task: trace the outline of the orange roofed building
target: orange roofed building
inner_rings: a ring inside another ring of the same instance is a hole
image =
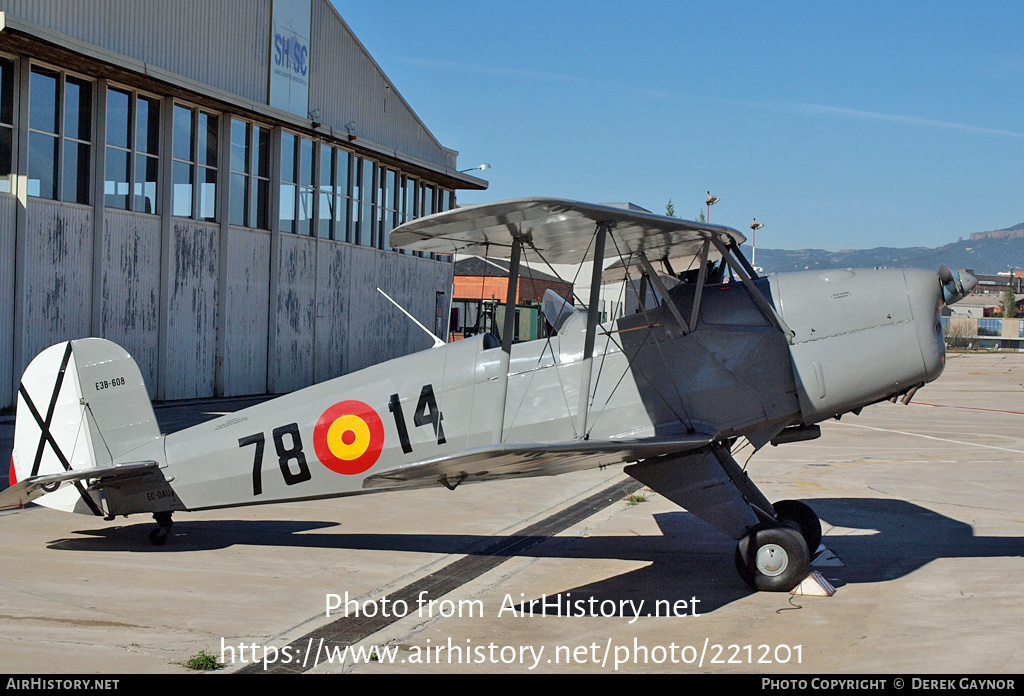
[[[453,301],[451,323],[452,340],[489,332],[499,336],[503,321],[509,273],[509,260],[477,257],[465,257],[455,262]],[[573,284],[524,265],[520,270],[516,301],[517,316],[515,341],[523,341],[546,336],[548,327],[539,309],[545,291],[550,289],[569,302],[573,301]]]

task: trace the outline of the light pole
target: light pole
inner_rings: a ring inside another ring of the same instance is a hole
[[[720,201],[720,197],[714,196],[708,190],[706,199],[707,209],[707,216],[706,222],[710,223],[710,207]]]
[[[752,258],[751,265],[756,268],[756,231],[764,226],[762,223],[760,223],[754,218],[750,226],[752,233]]]

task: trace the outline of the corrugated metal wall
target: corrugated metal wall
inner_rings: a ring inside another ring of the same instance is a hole
[[[14,321],[15,283],[15,234],[17,203],[15,198],[8,196],[0,196],[0,408],[13,403]]]
[[[268,83],[270,0],[5,0],[3,10],[16,17],[45,26],[77,39],[256,101],[266,104]]]
[[[266,105],[268,101],[271,11],[271,0],[5,0],[0,10],[80,40]],[[321,108],[321,123],[338,129],[355,120],[359,136],[438,165],[455,168],[454,155],[437,142],[332,8],[325,0],[312,0],[310,109]]]
[[[280,394],[431,346],[431,339],[376,291],[378,287],[396,298],[427,327],[432,327],[436,293],[450,294],[452,264],[327,240],[281,234],[277,269],[271,269],[271,233],[229,227],[225,258],[221,258],[219,224],[173,219],[166,262],[161,263],[161,218],[107,209],[95,264],[100,277],[94,280],[91,209],[29,198],[24,255],[23,297],[15,298],[14,219],[17,199],[0,195],[0,223],[5,231],[0,238],[0,303],[3,337],[18,334],[23,342],[23,364],[13,365],[13,341],[0,342],[0,407],[12,406],[14,379],[37,353],[56,342],[98,334],[125,347],[136,360],[152,397],[167,400],[266,393],[270,382]],[[160,370],[161,292],[166,293],[166,366]],[[97,332],[91,329],[92,287],[99,289]],[[225,312],[224,335],[219,349],[217,317]],[[14,326],[14,302],[21,302],[21,327]],[[269,354],[268,334],[274,330],[276,354]],[[223,298],[217,289],[221,273],[225,274]],[[277,295],[270,297],[275,272]]]
[[[450,294],[452,266],[413,257],[402,257],[408,262],[400,265],[390,261],[386,252],[354,246],[351,251],[350,272],[347,277],[349,309],[345,371],[352,372],[380,361],[394,358],[412,351],[428,348],[433,344],[427,335],[376,291],[378,287],[403,304],[404,308],[415,316],[428,328],[433,328],[435,292],[444,292],[446,299]]]
[[[278,291],[276,299],[276,359],[272,367],[274,371],[272,387],[276,393],[285,393],[314,382],[314,339],[316,307],[316,239],[291,235],[281,235],[278,269]]]
[[[168,400],[214,396],[217,347],[217,312],[218,308],[217,283],[219,272],[219,225],[176,219],[171,226],[170,255],[169,276],[165,284],[169,304],[167,338],[168,344],[165,374],[161,375],[158,396]]]
[[[346,372],[346,361],[350,340],[349,315],[351,306],[350,297],[352,286],[350,279],[350,267],[355,254],[351,246],[334,243],[321,243],[318,247],[317,259],[316,300],[316,322],[314,381],[319,382],[336,377]]]
[[[326,240],[282,235],[280,251],[276,332],[277,358],[273,367],[274,391],[281,393],[361,369],[376,363],[430,347],[432,340],[376,291],[378,287],[402,302],[404,307],[428,327],[432,327],[436,292],[449,296],[452,279],[452,265],[384,251]]]
[[[102,336],[120,344],[134,357],[140,368],[151,397],[156,397],[159,324],[161,222],[159,218],[149,215],[109,210],[104,214],[104,227],[99,262],[101,301],[99,315],[99,328]]]
[[[223,338],[218,394],[224,396],[267,393],[270,282],[271,234],[267,232],[235,228],[230,228],[227,233],[226,256],[222,263],[226,273],[225,293],[221,310],[225,314],[223,323],[225,334]]]
[[[357,135],[436,164],[455,168],[455,154],[444,150],[422,123],[337,14],[327,3],[314,0],[312,10],[310,110],[319,109],[324,123],[339,128],[354,120]]]
[[[22,362],[14,367],[17,375],[21,375],[31,358],[52,344],[72,338],[88,337],[91,332],[92,264],[92,209],[37,199],[28,200],[23,258],[18,259],[17,272],[23,274],[21,324],[14,329],[23,342]]]

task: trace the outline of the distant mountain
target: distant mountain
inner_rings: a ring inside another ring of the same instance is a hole
[[[813,249],[795,250],[757,249],[757,261],[765,273],[836,268],[909,267],[936,268],[943,263],[953,268],[964,268],[985,274],[1024,268],[1024,222],[1005,229],[971,234],[967,240],[961,238],[956,242],[936,248],[918,247],[902,248],[880,247],[872,249],[832,251]],[[744,245],[743,252],[750,259],[750,245]]]

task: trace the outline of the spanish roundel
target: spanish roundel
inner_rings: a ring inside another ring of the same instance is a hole
[[[316,455],[325,466],[336,473],[352,475],[361,473],[371,468],[379,458],[384,442],[384,429],[380,418],[370,406],[360,401],[350,400],[334,404],[323,413],[314,428],[314,446]]]

